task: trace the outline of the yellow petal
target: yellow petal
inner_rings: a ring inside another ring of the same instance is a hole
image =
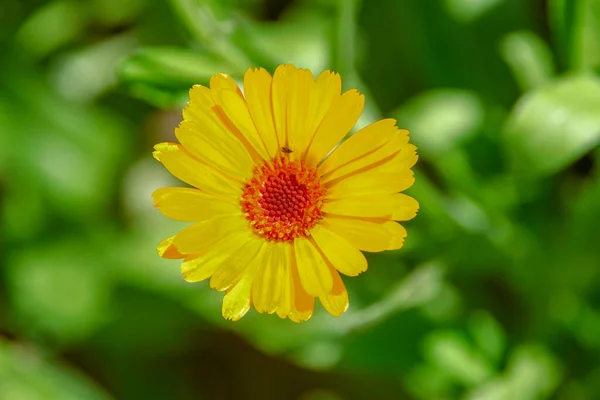
[[[415,217],[419,209],[419,204],[416,199],[401,193],[399,193],[393,196],[397,199],[397,206],[394,210],[392,217],[393,220],[398,221],[406,221],[411,219]]]
[[[334,100],[330,108],[320,124],[308,149],[306,156],[306,162],[308,166],[315,167],[354,126],[361,114],[364,106],[364,96],[355,90],[349,90],[338,98]]]
[[[244,98],[237,93],[233,91],[225,89],[212,90],[213,97],[217,105],[220,106],[226,116],[235,128],[234,133],[240,132],[242,136],[246,139],[263,159],[270,159],[264,143],[255,126]]]
[[[244,94],[250,114],[253,120],[257,130],[260,135],[268,153],[271,157],[275,157],[279,153],[281,145],[278,142],[277,136],[274,124],[273,114],[271,104],[271,93],[272,77],[264,68],[250,69],[246,71],[244,78]]]
[[[252,234],[247,230],[242,230],[231,234],[203,252],[202,253],[188,256],[181,265],[181,272],[185,280],[189,282],[198,282],[210,278],[219,267],[233,254],[249,241],[252,240]]]
[[[302,284],[299,276],[298,265],[297,265],[294,257],[292,257],[292,263],[291,267],[292,275],[292,286],[294,295],[293,298],[293,305],[290,313],[288,316],[291,320],[297,323],[310,319],[314,309],[314,297],[307,293]]]
[[[411,219],[415,216],[419,208],[418,202],[413,198],[401,193],[397,193],[388,195],[345,197],[325,202],[322,209],[325,213],[345,216],[367,218],[394,220],[401,220],[403,221]]]
[[[366,195],[392,194],[408,189],[414,182],[414,174],[409,168],[413,166],[416,161],[417,157],[414,153],[400,153],[380,161],[375,166],[371,166],[360,169],[349,174],[326,183],[328,188],[327,197],[329,199]]]
[[[264,147],[262,155],[260,148],[260,141],[257,142],[255,137],[251,138],[245,136],[229,117],[222,106],[224,101],[223,97],[233,98],[236,105],[241,101],[245,104],[243,95],[236,82],[231,77],[226,74],[221,73],[213,76],[210,81],[211,96],[215,105],[212,109],[222,123],[242,144],[255,162],[259,162],[264,159]],[[235,105],[226,105],[230,113],[235,111]],[[227,91],[228,95],[222,96],[221,93]]]
[[[278,242],[268,243],[267,252],[265,256],[265,261],[263,265],[259,266],[253,289],[253,300],[255,308],[259,312],[263,312],[274,313],[277,309],[281,300],[282,294],[284,275],[284,262],[287,261],[285,253],[291,252],[291,247],[288,243]]]
[[[357,196],[371,194],[390,194],[403,191],[411,187],[415,180],[414,175],[412,171],[408,171],[402,174],[395,173],[375,173],[371,174],[357,175],[349,179],[342,181],[328,190],[327,197],[331,199],[341,198],[351,196]]]
[[[155,150],[153,156],[165,166],[169,172],[182,181],[207,192],[213,194],[231,198],[238,198],[241,194],[243,184],[239,181],[232,180],[208,165],[199,161],[187,153],[181,145],[173,143],[160,143],[155,146]]]
[[[247,222],[242,215],[224,215],[214,217],[210,219],[190,226],[182,230],[175,236],[174,243],[181,252],[189,254],[202,253],[226,237],[235,232],[249,229]]]
[[[250,308],[251,302],[250,298],[254,276],[254,270],[249,270],[231,290],[230,289],[224,297],[222,307],[222,314],[225,319],[236,321],[242,318],[247,313]]]
[[[345,141],[330,154],[320,166],[319,170],[322,182],[327,182],[372,164],[397,152],[408,143],[408,131],[397,129],[395,119],[385,119],[376,122],[360,130]]]
[[[184,147],[188,151],[196,158],[229,175],[241,180],[249,178],[252,174],[253,160],[244,146],[226,127],[212,109],[214,105],[209,89],[196,84],[190,91],[190,102],[183,112],[184,120],[175,131],[177,138]]]
[[[301,138],[299,147],[302,151],[302,159],[304,159],[309,146],[313,139],[318,127],[327,113],[334,101],[340,97],[341,93],[341,77],[336,73],[331,72],[327,70],[321,73],[317,78],[313,86],[313,91],[310,102],[306,122],[306,129],[307,135]]]
[[[159,189],[153,193],[154,205],[166,216],[176,220],[188,222],[198,222],[206,220],[219,215],[241,215],[241,208],[237,202],[220,199],[194,188],[174,187],[167,187]]]
[[[345,239],[339,235],[318,224],[312,230],[310,234],[328,261],[339,271],[345,275],[350,276],[355,276],[363,272],[367,269],[367,261],[364,256],[357,248],[353,246]],[[327,294],[331,291],[329,291],[321,294]],[[330,272],[328,275],[331,276]]]
[[[309,112],[315,85],[313,74],[308,70],[302,69],[298,69],[290,65],[285,65],[277,68],[273,84],[273,93],[278,102],[273,104],[274,109],[275,119],[280,136],[284,138],[283,145],[293,151],[289,156],[294,159],[304,154],[304,149],[300,147],[301,143],[308,144],[310,138],[314,132],[309,130],[312,123],[309,119]],[[283,70],[283,74],[279,72]]]
[[[293,283],[291,273],[291,259],[293,252],[292,246],[289,246],[289,251],[284,252],[285,261],[282,267],[281,296],[281,298],[277,308],[277,315],[281,318],[287,318],[292,311],[293,305],[293,298],[294,294],[293,287]]]
[[[163,258],[170,259],[177,259],[184,258],[185,254],[180,253],[177,249],[173,244],[174,236],[171,236],[160,243],[157,247],[157,251],[159,256]]]
[[[247,271],[257,267],[264,263],[268,243],[264,240],[254,236],[237,251],[232,254],[211,277],[210,286],[218,290],[224,290],[236,284],[244,275]]]
[[[320,299],[322,306],[333,316],[338,317],[348,309],[349,303],[348,293],[338,272],[332,269],[333,283],[332,292],[325,296],[321,296]]]
[[[224,73],[219,73],[212,76],[210,80],[210,90],[223,89],[227,89],[239,93],[241,96],[241,92],[235,80],[228,75]]]
[[[313,310],[312,309],[308,311],[301,312],[297,310],[293,307],[291,311],[288,315],[288,318],[292,321],[296,323],[304,322],[308,320],[312,317]],[[313,302],[314,303],[314,299],[312,296],[311,298]]]
[[[315,297],[329,293],[332,287],[332,278],[325,260],[313,243],[306,238],[295,238],[294,243],[295,256],[300,280],[306,292]]]
[[[289,108],[288,104],[289,100],[289,93],[291,89],[291,84],[292,76],[296,73],[297,69],[292,65],[279,65],[274,73],[272,85],[271,98],[273,118],[279,145],[283,147],[288,147],[288,138],[287,113]]]
[[[406,231],[401,225],[394,221],[378,222],[361,219],[357,219],[342,217],[328,216],[320,223],[326,228],[344,238],[353,246],[362,251],[375,252],[380,252],[386,250],[394,250],[402,247],[406,235]]]

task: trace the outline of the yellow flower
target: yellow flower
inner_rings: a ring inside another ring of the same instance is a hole
[[[329,153],[352,128],[362,113],[365,98],[355,89],[341,93],[341,80],[338,74],[325,71],[315,80],[311,72],[288,65],[280,65],[272,76],[264,69],[248,69],[245,74],[243,94],[233,79],[223,73],[212,76],[209,88],[197,85],[190,90],[190,102],[183,112],[183,120],[175,132],[180,143],[162,143],[155,146],[154,156],[175,176],[194,188],[172,187],[159,189],[153,195],[156,207],[169,218],[195,223],[158,245],[159,255],[165,258],[183,258],[181,271],[185,281],[194,282],[210,279],[210,287],[226,292],[222,309],[224,318],[239,320],[253,304],[257,311],[273,313],[296,322],[308,320],[312,315],[316,296],[331,315],[339,316],[349,307],[348,294],[339,273],[354,277],[367,269],[367,262],[361,251],[376,252],[401,248],[407,231],[396,221],[409,220],[417,214],[418,202],[401,192],[413,185],[414,177],[410,168],[417,162],[416,147],[410,144],[408,132],[397,128],[393,119],[380,120],[359,131]]]

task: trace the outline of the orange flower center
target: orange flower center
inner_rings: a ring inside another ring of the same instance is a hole
[[[241,201],[242,208],[256,233],[269,240],[280,241],[290,241],[297,237],[308,236],[310,230],[322,216],[322,205],[326,189],[320,182],[316,168],[309,168],[301,161],[290,161],[286,158],[280,158],[256,168],[253,176],[245,186]]]

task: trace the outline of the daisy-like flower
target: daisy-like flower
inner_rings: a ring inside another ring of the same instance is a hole
[[[210,279],[210,287],[226,292],[221,312],[226,319],[237,320],[244,316],[252,305],[260,312],[274,313],[297,322],[308,320],[312,315],[316,297],[330,314],[338,316],[347,310],[349,303],[347,292],[340,275],[355,276],[367,270],[367,261],[361,251],[378,252],[401,248],[407,231],[397,222],[413,219],[419,207],[415,199],[401,193],[415,182],[411,168],[417,160],[416,147],[410,144],[408,131],[398,129],[394,119],[383,119],[360,130],[336,147],[356,123],[363,110],[364,96],[354,89],[342,92],[339,74],[325,71],[315,79],[310,71],[281,64],[272,76],[264,69],[248,69],[245,73],[242,92],[231,77],[221,73],[211,77],[210,88],[197,85],[190,90],[190,100],[183,112],[183,120],[175,132],[180,143],[162,143],[155,146],[154,156],[175,176],[192,187],[168,187],[157,190],[153,195],[155,205],[167,217],[193,224],[158,245],[159,256],[173,259],[182,258],[181,273],[186,281],[195,282]]]

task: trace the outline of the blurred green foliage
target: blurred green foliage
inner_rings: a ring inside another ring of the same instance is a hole
[[[600,254],[597,231],[600,224],[600,0],[57,0],[3,0],[0,9],[0,399],[280,399],[323,400],[351,399],[580,400],[600,398]],[[149,198],[155,188],[176,183],[150,156],[152,144],[171,139],[191,84],[206,84],[213,73],[226,72],[239,79],[248,66],[263,66],[272,71],[282,62],[319,71],[330,68],[342,74],[346,88],[356,87],[368,96],[360,127],[384,116],[397,118],[400,126],[410,129],[421,156],[411,194],[422,204],[418,218],[406,224],[409,234],[404,250],[369,255],[370,269],[364,276],[347,281],[352,308],[337,320],[318,310],[312,321],[299,325],[251,312],[239,323],[225,322],[220,315],[221,294],[181,280],[177,262],[158,259],[154,245],[183,226],[158,215]]]

